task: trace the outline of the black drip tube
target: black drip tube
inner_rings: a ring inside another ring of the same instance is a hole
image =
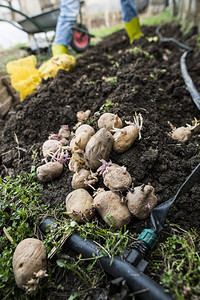
[[[200,181],[200,162],[197,166],[185,181],[181,186],[175,195],[175,196],[170,199],[159,205],[153,209],[150,215],[151,223],[151,229],[157,236],[161,232],[165,223],[167,215],[171,206],[174,202],[175,200],[189,192],[192,187],[197,183]]]
[[[92,241],[88,239],[84,240],[77,234],[75,233],[68,237],[64,245],[64,249],[66,247],[78,253],[83,255],[83,257],[92,259],[97,258],[105,272],[106,272],[114,278],[122,277],[126,282],[130,290],[136,294],[138,299],[147,300],[172,300],[169,294],[165,293],[164,289],[159,285],[135,267],[125,260],[124,260],[117,256],[113,257],[105,256],[101,254],[100,247]],[[43,233],[52,225],[53,221],[52,219],[45,219],[41,224],[40,228]]]
[[[188,51],[193,51],[193,48],[189,46],[183,44],[176,40],[177,39],[171,38],[164,38],[160,32],[161,26],[162,25],[158,26],[156,30],[156,34],[158,35],[160,41],[163,42],[172,42],[179,46],[180,47]]]
[[[184,80],[185,84],[186,85],[191,96],[198,109],[200,110],[200,96],[190,76],[187,71],[186,62],[185,64],[186,57],[188,52],[186,50],[181,57],[180,62],[182,76]]]

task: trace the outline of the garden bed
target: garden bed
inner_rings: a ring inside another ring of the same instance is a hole
[[[97,120],[102,113],[107,111],[117,114],[124,121],[132,121],[136,111],[143,116],[144,122],[140,140],[136,140],[131,148],[123,153],[112,152],[110,158],[112,162],[126,166],[133,179],[135,186],[149,183],[154,187],[159,203],[171,198],[192,171],[200,162],[199,149],[199,141],[200,137],[198,132],[193,132],[189,142],[182,143],[172,139],[170,135],[171,129],[168,120],[176,127],[192,124],[193,118],[200,119],[199,111],[195,105],[184,83],[180,69],[180,58],[184,50],[172,43],[161,43],[156,39],[149,39],[156,37],[155,26],[142,26],[144,36],[130,45],[124,30],[119,31],[105,38],[96,46],[90,48],[83,56],[78,58],[75,70],[71,73],[60,70],[56,78],[43,81],[36,93],[27,97],[22,103],[15,104],[9,112],[0,122],[1,142],[0,170],[2,178],[8,175],[15,176],[22,171],[30,172],[33,165],[37,167],[42,163],[41,145],[53,133],[57,133],[61,125],[68,125],[71,131],[77,122],[76,117],[77,111],[91,109],[91,116],[85,121],[97,130]],[[168,224],[176,224],[185,231],[194,230],[199,231],[200,227],[199,217],[200,211],[200,186],[195,185],[190,192],[176,201],[168,214]],[[189,46],[194,47],[194,51],[188,54],[186,64],[195,86],[200,90],[200,52],[196,46],[197,34],[195,27],[188,34],[183,35],[180,26],[175,24],[167,24],[162,27],[161,32],[164,37],[172,37]],[[56,209],[63,204],[68,193],[72,191],[71,182],[73,174],[66,166],[61,177],[53,182],[51,188],[48,183],[43,185],[42,202]],[[53,288],[46,291],[46,298],[51,299],[64,299],[79,288],[84,289],[80,282],[71,277],[74,282],[69,284],[65,282],[63,291],[59,291]],[[133,218],[127,228],[137,234],[141,233],[142,229],[148,227],[149,220],[139,221]],[[110,299],[107,293],[101,289],[106,287],[99,286],[85,299]],[[100,221],[103,227],[107,228],[104,222]],[[158,280],[160,270],[155,278]],[[33,153],[37,153],[37,157],[33,157]],[[161,239],[165,239],[164,233]]]

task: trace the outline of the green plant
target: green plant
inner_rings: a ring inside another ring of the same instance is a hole
[[[85,83],[88,85],[94,85],[96,83],[93,81],[89,81]]]
[[[106,100],[106,103],[101,106],[99,110],[102,111],[109,111],[109,110],[113,105],[114,107],[114,103],[112,101]]]
[[[128,49],[125,51],[135,55],[136,56],[140,54],[142,54],[146,57],[144,58],[153,59],[154,57],[154,56],[150,54],[146,51],[138,47],[133,47],[135,48]]]
[[[106,82],[114,84],[117,83],[117,77],[115,76],[111,77],[109,77],[105,79]]]
[[[162,275],[160,279],[166,289],[175,294],[175,299],[182,300],[187,299],[197,299],[200,295],[199,273],[200,269],[200,257],[199,252],[200,242],[200,238],[197,232],[193,230],[187,231],[182,229],[176,225],[172,225],[170,235],[165,242],[160,243],[158,247],[152,256],[151,269],[152,267],[151,273],[157,270],[162,270]]]
[[[41,216],[47,213],[53,215],[53,213],[48,206],[41,203],[41,194],[43,187],[37,180],[35,172],[35,167],[33,167],[31,173],[22,173],[15,178],[8,177],[0,178],[0,192],[1,196],[0,203],[0,225],[1,231],[3,230],[4,234],[0,238],[0,295],[6,299],[10,299],[11,294],[16,295],[11,299],[19,299],[14,287],[16,287],[12,267],[12,257],[17,244],[24,239],[28,237],[33,237],[37,238],[37,229]],[[25,295],[21,299],[26,299]]]

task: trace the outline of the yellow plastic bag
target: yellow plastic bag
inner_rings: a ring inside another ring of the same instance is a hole
[[[41,65],[39,69],[39,70],[41,74],[42,78],[46,79],[49,77],[55,77],[59,69],[64,69],[67,71],[71,71],[73,70],[76,63],[76,58],[75,60],[74,56],[66,54],[60,54],[55,56],[54,56],[46,62]]]
[[[22,102],[27,95],[35,92],[35,88],[41,83],[41,76],[40,71],[35,68],[37,61],[35,56],[33,55],[32,55],[27,57],[7,63],[6,68],[8,73],[11,74],[11,84],[14,89],[20,93],[21,102]]]
[[[11,84],[14,89],[20,93],[21,101],[23,101],[27,95],[35,92],[36,87],[40,85],[42,78],[46,79],[50,77],[55,77],[59,69],[64,69],[67,71],[72,71],[76,63],[76,59],[72,55],[64,54],[59,55],[55,56],[50,59],[46,62],[41,65],[39,69],[36,68],[37,61],[35,56],[33,55],[14,61],[8,62],[6,66],[8,74],[11,74]]]

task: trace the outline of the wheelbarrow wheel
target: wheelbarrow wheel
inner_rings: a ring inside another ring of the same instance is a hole
[[[75,28],[73,32],[73,38],[71,44],[72,49],[79,53],[84,52],[89,46],[90,42],[90,38],[89,34],[85,33],[88,31],[86,27],[82,25],[79,31],[79,28]],[[85,31],[83,32],[82,33],[82,28]]]

